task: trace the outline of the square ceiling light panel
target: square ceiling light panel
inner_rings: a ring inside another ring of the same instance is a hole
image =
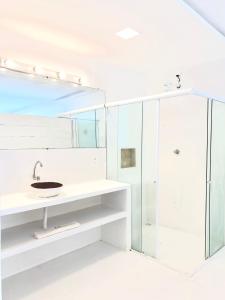
[[[127,39],[125,40],[131,39],[138,36],[139,34],[138,32],[130,28],[126,28],[116,33],[116,35],[123,39]]]

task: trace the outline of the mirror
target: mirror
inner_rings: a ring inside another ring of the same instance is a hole
[[[102,109],[98,109],[81,113],[75,114],[73,118],[74,141],[76,147],[83,148],[101,148],[105,147],[105,110],[103,107]]]
[[[0,149],[38,149],[73,148],[100,148],[105,147],[105,95],[102,90],[86,87],[65,81],[27,74],[17,72],[0,68]]]

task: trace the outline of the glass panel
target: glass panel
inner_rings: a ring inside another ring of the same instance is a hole
[[[140,252],[143,252],[151,256],[156,256],[156,202],[157,154],[157,142],[158,132],[157,128],[158,118],[158,101],[151,101],[144,103],[138,103],[115,107],[108,109],[107,116],[107,164],[108,178],[130,183],[132,188],[132,248]]]
[[[104,108],[102,109],[95,110],[79,113],[77,113],[74,117],[74,135],[73,133],[74,141],[74,147],[81,148],[100,148],[105,147],[105,110]]]
[[[98,109],[95,111],[96,125],[96,134],[97,142],[96,140],[97,148],[102,148],[106,147],[106,125],[105,112],[105,108],[101,108],[103,109]]]
[[[107,109],[107,178],[111,180],[118,180],[118,129],[118,107],[111,107]]]
[[[185,272],[192,273],[198,268],[200,263],[204,261],[205,251],[205,211],[206,189],[206,174],[207,116],[207,102],[205,98],[189,95],[174,97],[168,100],[162,100],[160,104],[160,163],[159,222],[159,258],[161,262],[175,269]]]
[[[158,163],[158,123],[159,105],[159,101],[151,101],[143,103],[143,138],[142,161],[142,236],[142,251],[146,254],[155,257],[157,256],[156,249],[157,251],[157,233],[158,229],[157,218],[157,207],[156,203],[157,199]]]
[[[77,147],[84,148],[94,148],[97,146],[96,143],[96,128],[95,115],[95,111],[90,111],[88,112],[80,113],[76,115],[75,119],[76,129],[76,143]]]
[[[207,135],[206,156],[206,193],[205,214],[205,258],[207,259],[210,255],[210,251],[209,247],[210,241],[210,225],[209,218],[210,212],[209,208],[210,196],[210,188],[211,172],[210,168],[211,164],[211,131],[212,111],[212,100],[208,99],[207,102]]]
[[[142,175],[141,172],[142,130],[142,103],[138,103],[118,107],[118,129],[119,127],[118,136],[118,161],[119,165],[118,172],[118,180],[132,184],[132,248],[138,251],[142,251],[142,216],[141,185],[141,179]],[[121,168],[121,149],[135,149],[135,165],[127,168]]]
[[[214,254],[219,249],[224,246],[225,222],[225,167],[224,169],[225,161],[225,140],[223,137],[225,130],[225,104],[217,101],[213,101],[212,108],[212,121],[211,144],[211,173],[210,196],[209,208],[210,226],[210,239],[209,244],[210,252],[210,256]]]
[[[131,184],[132,194],[132,248],[138,251],[142,252],[142,223],[141,182],[142,175],[141,171],[142,155],[142,103],[132,104],[109,108],[107,114],[107,151],[108,165],[107,170],[109,179],[113,179],[129,183]],[[130,162],[125,161],[129,157]]]

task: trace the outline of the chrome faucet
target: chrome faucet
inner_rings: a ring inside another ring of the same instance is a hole
[[[43,165],[41,161],[37,161],[35,164],[33,171],[33,180],[35,180],[39,181],[40,180],[40,176],[36,176],[36,169],[38,164],[41,166],[39,167],[43,167]]]

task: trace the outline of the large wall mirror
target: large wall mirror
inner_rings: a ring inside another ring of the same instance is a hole
[[[22,73],[0,68],[0,149],[44,149],[67,148],[100,148],[105,147],[105,93],[101,90],[82,86],[74,83],[27,74]]]

